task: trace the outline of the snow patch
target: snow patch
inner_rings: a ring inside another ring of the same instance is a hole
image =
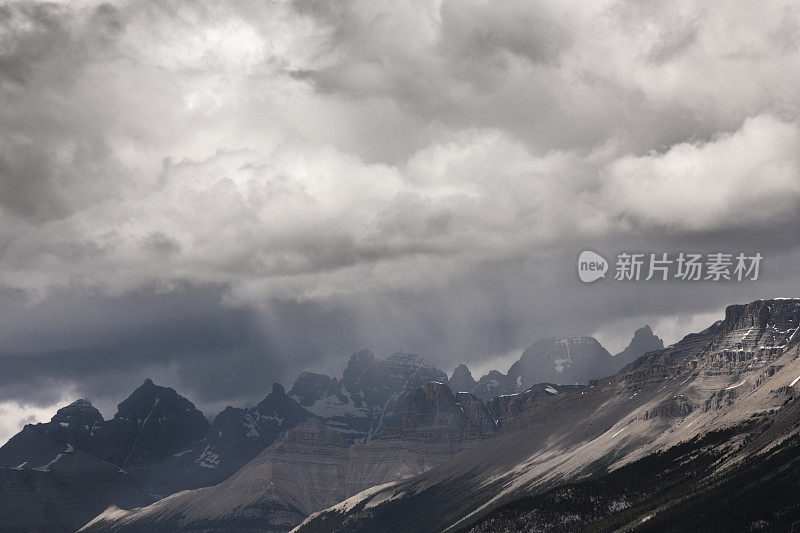
[[[49,472],[49,468],[63,457],[63,454],[59,453],[58,455],[45,465],[32,469],[42,472]]]
[[[610,437],[613,439],[615,437],[627,428],[627,427],[628,426],[624,427],[615,433]]]
[[[727,387],[725,390],[731,390],[737,388],[745,383],[746,383],[747,379],[746,379],[741,382],[735,385]]]
[[[220,462],[219,455],[211,450],[210,446],[206,446],[204,450],[195,462],[201,467],[206,468],[212,469],[218,467]]]

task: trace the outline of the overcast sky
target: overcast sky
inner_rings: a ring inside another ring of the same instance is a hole
[[[478,374],[492,367],[504,371],[526,346],[543,336],[596,335],[613,353],[622,349],[636,327],[648,322],[669,343],[720,318],[725,305],[763,297],[800,295],[800,4],[787,1],[409,1],[387,0],[39,2],[0,0],[0,443],[26,420],[48,419],[55,407],[88,396],[107,415],[145,376],[174,387],[213,416],[222,406],[257,402],[277,380],[288,386],[302,369],[339,375],[350,353],[367,346],[382,356],[400,350],[417,352],[447,371],[464,361]],[[576,259],[583,249],[597,250],[611,261],[619,251],[763,253],[761,276],[756,282],[579,282]]]

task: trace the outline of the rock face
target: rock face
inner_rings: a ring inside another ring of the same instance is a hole
[[[481,377],[472,392],[478,397],[485,400],[495,397],[499,395],[506,394],[509,387],[508,383],[507,376],[496,370],[491,370],[489,373]]]
[[[225,457],[243,456],[247,458],[243,461],[237,459],[242,465],[251,459],[259,452],[271,444],[282,430],[294,427],[310,418],[311,414],[287,395],[283,387],[278,383],[274,383],[271,392],[253,408],[238,408],[228,407],[216,417],[206,440],[213,450]]]
[[[121,466],[149,466],[157,463],[180,451],[188,445],[203,437],[208,430],[209,424],[204,415],[187,399],[177,394],[174,389],[156,385],[148,379],[119,405],[117,415],[103,425],[104,459]]]
[[[467,366],[463,364],[459,364],[454,370],[450,378],[447,383],[453,393],[464,392],[470,392],[474,390],[477,384]]]
[[[492,416],[484,402],[472,394],[464,391],[456,393],[456,401],[463,411],[470,423],[474,426],[481,437],[486,437],[494,434],[498,431],[499,427],[496,420]]]
[[[447,442],[481,438],[491,436],[497,431],[497,427],[488,411],[480,400],[469,393],[453,394],[447,385],[436,382],[429,382],[415,389],[407,396],[405,407],[399,427],[385,430],[384,435],[385,439],[412,440],[424,440],[438,442]]]
[[[653,472],[668,475],[681,461],[666,461],[656,452],[677,449],[676,456],[699,462],[704,478],[725,474],[730,465],[746,465],[751,461],[771,461],[778,456],[764,453],[781,443],[793,443],[794,455],[785,457],[789,465],[797,462],[800,438],[800,395],[796,392],[800,378],[800,299],[763,301],[728,307],[725,320],[700,333],[689,335],[674,345],[645,354],[611,376],[595,380],[582,389],[540,399],[485,445],[466,450],[451,462],[414,478],[370,491],[315,516],[298,529],[302,532],[331,530],[376,531],[392,526],[421,531],[463,530],[506,502],[527,502],[529,497],[577,480],[590,480],[624,468],[642,457],[662,469],[633,470],[633,478],[597,487],[628,490],[642,479],[657,480]],[[531,522],[507,522],[499,529],[540,530],[554,510],[543,509],[543,514],[530,513]],[[635,504],[632,493],[608,502],[600,517],[619,512]],[[627,517],[636,526],[653,517],[655,505],[643,507],[644,514]],[[781,495],[766,491],[751,497],[758,501],[773,501]],[[770,480],[781,471],[778,466],[759,475],[759,479]],[[753,478],[746,470],[740,480],[749,488]],[[713,437],[712,444],[701,445],[704,437]],[[652,519],[663,527],[670,523],[656,518]],[[760,515],[750,515],[752,525]],[[774,515],[763,517],[769,525]],[[679,452],[683,445],[688,453]],[[391,505],[380,504],[391,499]]]
[[[558,338],[541,339],[524,351],[521,359],[509,369],[508,378],[511,382],[518,385],[518,390],[508,392],[521,392],[534,384],[543,382],[567,384],[581,384],[602,376],[611,365],[611,356],[596,339],[589,337]]]
[[[431,363],[414,354],[396,353],[383,360],[377,359],[373,353],[367,350],[362,350],[352,355],[341,380],[320,374],[306,373],[300,375],[288,395],[316,416],[324,420],[330,429],[340,432],[353,442],[363,443],[377,438],[383,429],[395,427],[399,424],[406,396],[411,390],[429,381],[447,382],[447,376]]]
[[[206,530],[221,531],[249,529],[286,531],[311,514],[369,488],[408,478],[446,463],[465,448],[478,445],[483,437],[494,434],[496,428],[478,399],[469,394],[454,395],[443,383],[427,383],[407,395],[399,426],[385,431],[379,438],[360,445],[351,443],[342,432],[331,430],[324,421],[314,418],[283,433],[273,444],[231,477],[218,485],[180,493],[144,508],[127,511],[111,508],[87,525],[84,531],[189,531]]]
[[[613,357],[613,371],[615,372],[626,365],[634,361],[646,353],[664,348],[662,340],[653,333],[649,325],[645,325],[635,331],[634,335],[628,346],[624,350]]]
[[[796,299],[773,299],[771,300],[759,300],[743,305],[732,305],[727,307],[722,328],[724,332],[729,332],[743,329],[752,328],[764,332],[769,328],[779,331],[797,330],[800,311],[800,302]]]

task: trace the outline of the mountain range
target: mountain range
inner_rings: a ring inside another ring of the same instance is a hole
[[[506,374],[493,370],[475,381],[467,366],[462,364],[455,368],[449,382],[454,390],[471,392],[480,398],[487,400],[496,396],[519,393],[538,383],[585,384],[590,380],[612,374],[645,353],[663,348],[663,341],[652,332],[650,326],[646,325],[635,331],[634,335],[628,346],[621,352],[613,356],[593,337],[546,338],[537,341],[523,352],[521,358],[512,365]]]
[[[310,517],[296,531],[466,531],[653,530],[698,531],[791,530],[800,521],[800,502],[790,494],[799,487],[800,405],[795,387],[800,381],[800,299],[774,299],[727,307],[725,319],[668,347],[645,354],[612,375],[591,382],[582,389],[541,399],[508,423],[490,444],[465,451],[451,462],[404,481],[373,488]]]
[[[398,482],[449,462],[456,455],[483,442],[543,398],[577,390],[583,386],[558,384],[587,382],[623,362],[622,354],[612,358],[596,340],[587,337],[571,339],[544,339],[531,346],[506,375],[494,370],[475,383],[465,365],[457,367],[450,378],[433,364],[416,355],[397,352],[382,360],[365,349],[352,355],[340,379],[308,372],[301,374],[287,394],[279,383],[257,406],[245,408],[227,407],[210,423],[192,403],[172,389],[146,381],[118,406],[118,412],[108,421],[85,399],[60,409],[49,423],[29,424],[0,449],[0,502],[0,522],[55,531],[76,529],[106,509],[130,509],[156,502],[155,509],[171,509],[168,530],[177,523],[234,524],[242,521],[242,508],[253,523],[266,521],[280,531],[297,524],[308,515],[380,483]],[[630,358],[662,342],[646,327],[637,331],[624,356]],[[208,513],[191,514],[194,497],[228,502],[210,523]],[[268,485],[252,486],[246,498],[212,496],[244,484],[268,479]],[[501,387],[480,388],[491,376],[500,376]],[[534,380],[547,376],[561,378],[542,385]],[[317,461],[319,457],[337,456],[336,462]],[[495,389],[503,396],[491,396]],[[10,505],[21,498],[22,505]]]

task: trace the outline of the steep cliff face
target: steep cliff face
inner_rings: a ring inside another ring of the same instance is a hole
[[[455,396],[458,404],[464,412],[467,418],[470,422],[477,430],[478,434],[482,437],[490,436],[494,434],[498,431],[499,427],[496,421],[490,412],[485,403],[471,393],[463,392],[458,392]]]
[[[725,314],[725,319],[721,326],[724,332],[753,328],[760,331],[764,331],[770,328],[780,331],[796,330],[798,326],[798,316],[800,316],[800,302],[796,299],[787,299],[758,300],[747,304],[727,306]]]

